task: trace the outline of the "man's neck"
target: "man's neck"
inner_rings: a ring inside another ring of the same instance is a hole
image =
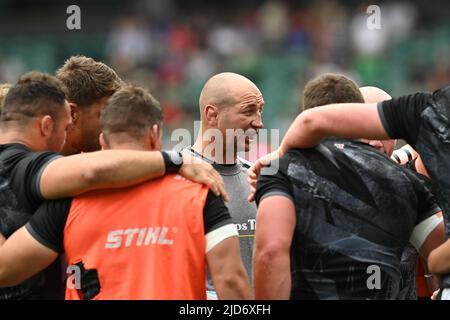
[[[2,131],[0,137],[0,144],[9,144],[16,143],[21,144],[26,146],[33,151],[44,151],[42,147],[38,144],[37,143],[33,143],[33,139],[29,138],[28,139],[28,135],[11,130],[12,131]]]
[[[111,143],[110,145],[110,149],[115,150],[127,150],[146,151],[155,151],[139,143],[129,142],[127,143]]]
[[[227,153],[226,147],[223,147],[222,152],[218,152],[214,145],[213,147],[214,142],[202,140],[202,134],[201,132],[195,143],[192,147],[193,150],[200,154],[205,158],[210,160],[212,162],[219,164],[235,164],[237,161],[237,153],[231,154]]]
[[[61,154],[65,155],[63,156],[68,156],[76,154],[81,153],[80,151],[74,148],[67,144],[67,141],[66,143],[61,151]]]

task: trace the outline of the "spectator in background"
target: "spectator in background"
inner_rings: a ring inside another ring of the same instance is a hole
[[[138,17],[130,16],[121,19],[113,28],[110,33],[106,46],[106,51],[111,62],[117,69],[122,74],[147,63],[151,58],[152,54],[156,49],[156,41],[153,41],[153,36],[145,20]]]

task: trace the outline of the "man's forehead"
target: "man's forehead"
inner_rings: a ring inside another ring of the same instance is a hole
[[[258,106],[263,105],[264,105],[264,100],[261,94],[248,94],[240,97],[238,102],[239,102],[240,105],[245,105],[254,104]]]
[[[244,104],[251,103],[264,104],[264,100],[262,94],[259,90],[259,89],[254,86],[249,86],[249,87],[242,90],[241,89],[237,96],[239,102],[242,103],[246,103]]]

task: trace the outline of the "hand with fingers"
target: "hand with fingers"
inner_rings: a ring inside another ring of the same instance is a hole
[[[431,297],[431,300],[437,300],[437,299],[440,289],[439,289],[435,291],[434,291]]]
[[[195,182],[201,183],[207,185],[216,196],[221,196],[225,201],[229,201],[229,197],[226,191],[224,182],[222,177],[210,164],[205,162],[202,160],[189,155],[183,155],[183,164],[178,173],[184,177]]]
[[[250,185],[251,194],[249,195],[248,200],[249,202],[253,202],[255,199],[256,188],[257,180],[260,174],[263,167],[269,166],[270,163],[276,159],[281,157],[285,153],[281,149],[277,149],[277,150],[264,156],[260,158],[248,169],[247,174],[247,179]]]

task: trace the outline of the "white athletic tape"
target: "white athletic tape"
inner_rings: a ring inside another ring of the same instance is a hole
[[[206,234],[206,252],[208,252],[215,246],[219,243],[227,238],[234,236],[238,236],[238,232],[236,227],[235,224],[227,224]]]
[[[416,249],[418,251],[428,236],[443,220],[443,218],[438,216],[435,214],[418,224],[414,229],[412,234],[410,238],[410,242]]]
[[[444,291],[442,291],[441,300],[450,300],[450,289],[446,288],[444,289],[440,289]]]

